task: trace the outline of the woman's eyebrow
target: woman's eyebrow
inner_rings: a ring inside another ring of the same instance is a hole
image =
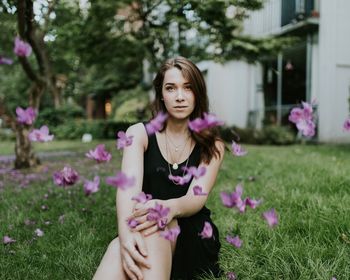
[[[163,84],[166,85],[176,85],[176,83],[166,82],[168,83]],[[182,84],[186,85],[190,85],[192,83],[188,82],[186,82]]]

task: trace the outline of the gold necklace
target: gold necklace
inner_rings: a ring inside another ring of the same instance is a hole
[[[174,170],[178,169],[179,164],[178,161],[180,160],[183,153],[187,145],[188,141],[191,138],[189,137],[186,141],[186,142],[183,149],[182,149],[177,161],[176,160],[174,161],[172,157],[171,152],[170,154],[171,160],[175,162],[174,163],[173,162],[172,167]],[[165,129],[166,145],[167,156],[169,159],[168,150],[168,137]]]
[[[166,136],[168,140],[169,138],[170,143],[175,147],[175,152],[178,152],[180,146],[181,147],[183,145],[185,144],[183,144],[179,145],[175,145],[173,141],[172,142],[171,138],[167,136],[167,133]],[[186,144],[188,140],[188,138],[187,138],[185,143]]]

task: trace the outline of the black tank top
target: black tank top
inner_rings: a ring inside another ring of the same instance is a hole
[[[161,199],[163,200],[180,197],[186,194],[192,180],[184,185],[176,185],[168,178],[169,174],[169,168],[168,163],[161,153],[157,140],[156,135],[152,134],[151,136],[148,136],[148,147],[144,154],[144,163],[143,190],[146,194],[151,194],[154,199]],[[200,150],[198,145],[196,144],[189,157],[187,167],[193,166],[198,167],[200,160]],[[186,166],[186,160],[179,164],[178,170],[170,169],[173,176],[183,176],[183,172],[182,167]]]

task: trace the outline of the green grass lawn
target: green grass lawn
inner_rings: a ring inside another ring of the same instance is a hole
[[[220,263],[225,272],[233,271],[241,279],[321,279],[330,280],[334,275],[338,280],[350,279],[350,146],[293,146],[283,147],[261,146],[245,146],[249,155],[239,158],[233,157],[228,151],[218,177],[217,182],[207,204],[212,211],[213,219],[219,228],[222,245],[220,256]],[[97,165],[84,157],[85,153],[97,143],[82,144],[78,142],[55,142],[36,147],[36,151],[73,151],[78,153],[70,157],[57,157],[44,160],[42,167],[14,175],[0,173],[0,180],[4,185],[0,190],[0,239],[6,234],[17,240],[14,244],[0,245],[0,279],[91,279],[109,242],[116,236],[115,190],[104,183],[104,178],[120,168],[120,152],[114,148],[114,141],[105,141],[108,150],[113,151],[113,158],[110,163]],[[102,177],[100,191],[85,198],[81,184],[65,189],[53,185],[51,176],[54,171],[60,169],[67,163],[78,170],[81,176],[91,179],[96,173]],[[248,209],[243,215],[222,206],[219,196],[220,191],[233,191],[239,181],[244,185],[243,197],[263,198],[263,202],[256,210]],[[261,216],[262,212],[275,207],[279,217],[279,225],[271,230]],[[233,228],[244,242],[240,250],[225,242],[225,236],[232,233]],[[13,153],[9,143],[0,143],[0,155]],[[37,227],[44,231],[44,237],[35,237],[34,232]],[[0,168],[4,169],[9,166],[0,163]],[[64,215],[64,222],[59,221],[60,215]],[[23,184],[23,180],[29,180],[29,184]],[[32,181],[32,176],[40,176]],[[32,223],[24,223],[28,218]]]

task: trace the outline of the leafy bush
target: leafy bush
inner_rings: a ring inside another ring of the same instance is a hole
[[[79,118],[83,118],[85,113],[83,109],[79,106],[75,105],[65,105],[57,109],[50,107],[44,108],[40,110],[38,117],[35,124],[35,127],[40,127],[45,124],[46,125],[50,127],[55,127],[65,123],[71,122],[69,121],[72,120]]]

